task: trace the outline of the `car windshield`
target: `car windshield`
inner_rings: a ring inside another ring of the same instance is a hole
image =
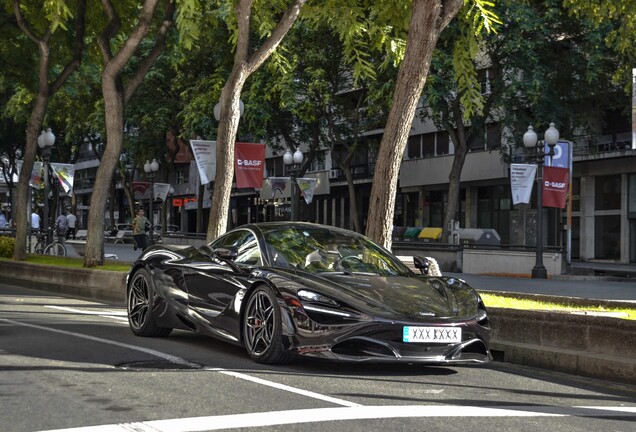
[[[363,236],[348,234],[342,231],[334,231],[322,228],[302,227],[304,228],[282,228],[269,231],[264,233],[272,266],[297,268],[313,273],[371,274],[384,276],[411,275],[411,271],[398,259],[381,248]]]

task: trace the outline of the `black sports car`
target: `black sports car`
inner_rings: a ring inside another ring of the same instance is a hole
[[[273,222],[245,225],[228,232],[211,243],[200,247],[155,245],[147,249],[133,265],[127,279],[127,306],[130,329],[139,336],[166,336],[174,329],[185,329],[220,338],[243,346],[255,361],[265,363],[281,363],[298,356],[354,361],[393,362],[398,361],[440,364],[481,363],[490,360],[489,345],[490,328],[486,310],[479,295],[463,281],[455,278],[414,273],[398,258],[360,234],[328,226],[307,223]],[[428,262],[426,258],[414,257],[415,267],[426,274]]]

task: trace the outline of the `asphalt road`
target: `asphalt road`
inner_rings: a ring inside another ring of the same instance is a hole
[[[114,306],[60,297],[47,293],[4,285],[0,284],[0,430],[12,432],[60,430],[105,431],[183,431],[206,430],[310,431],[469,430],[511,431],[557,430],[562,431],[630,431],[636,429],[636,387],[582,378],[536,369],[493,362],[481,367],[426,367],[410,365],[342,364],[302,360],[285,366],[268,366],[252,363],[241,348],[190,333],[176,331],[168,338],[138,338],[129,331],[124,310]]]

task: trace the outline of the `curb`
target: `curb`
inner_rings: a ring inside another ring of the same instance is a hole
[[[632,321],[613,318],[555,312],[524,311],[511,309],[489,308],[489,314],[492,330],[491,350],[495,360],[531,366],[578,375],[632,384],[636,384],[636,321]],[[60,294],[125,306],[126,274],[121,272],[75,268],[74,269],[20,262],[0,260],[0,272],[5,282],[31,289],[51,291]]]

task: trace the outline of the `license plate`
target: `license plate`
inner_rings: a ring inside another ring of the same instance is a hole
[[[403,342],[410,343],[457,343],[462,341],[462,329],[458,327],[427,327],[405,326],[403,328]]]

